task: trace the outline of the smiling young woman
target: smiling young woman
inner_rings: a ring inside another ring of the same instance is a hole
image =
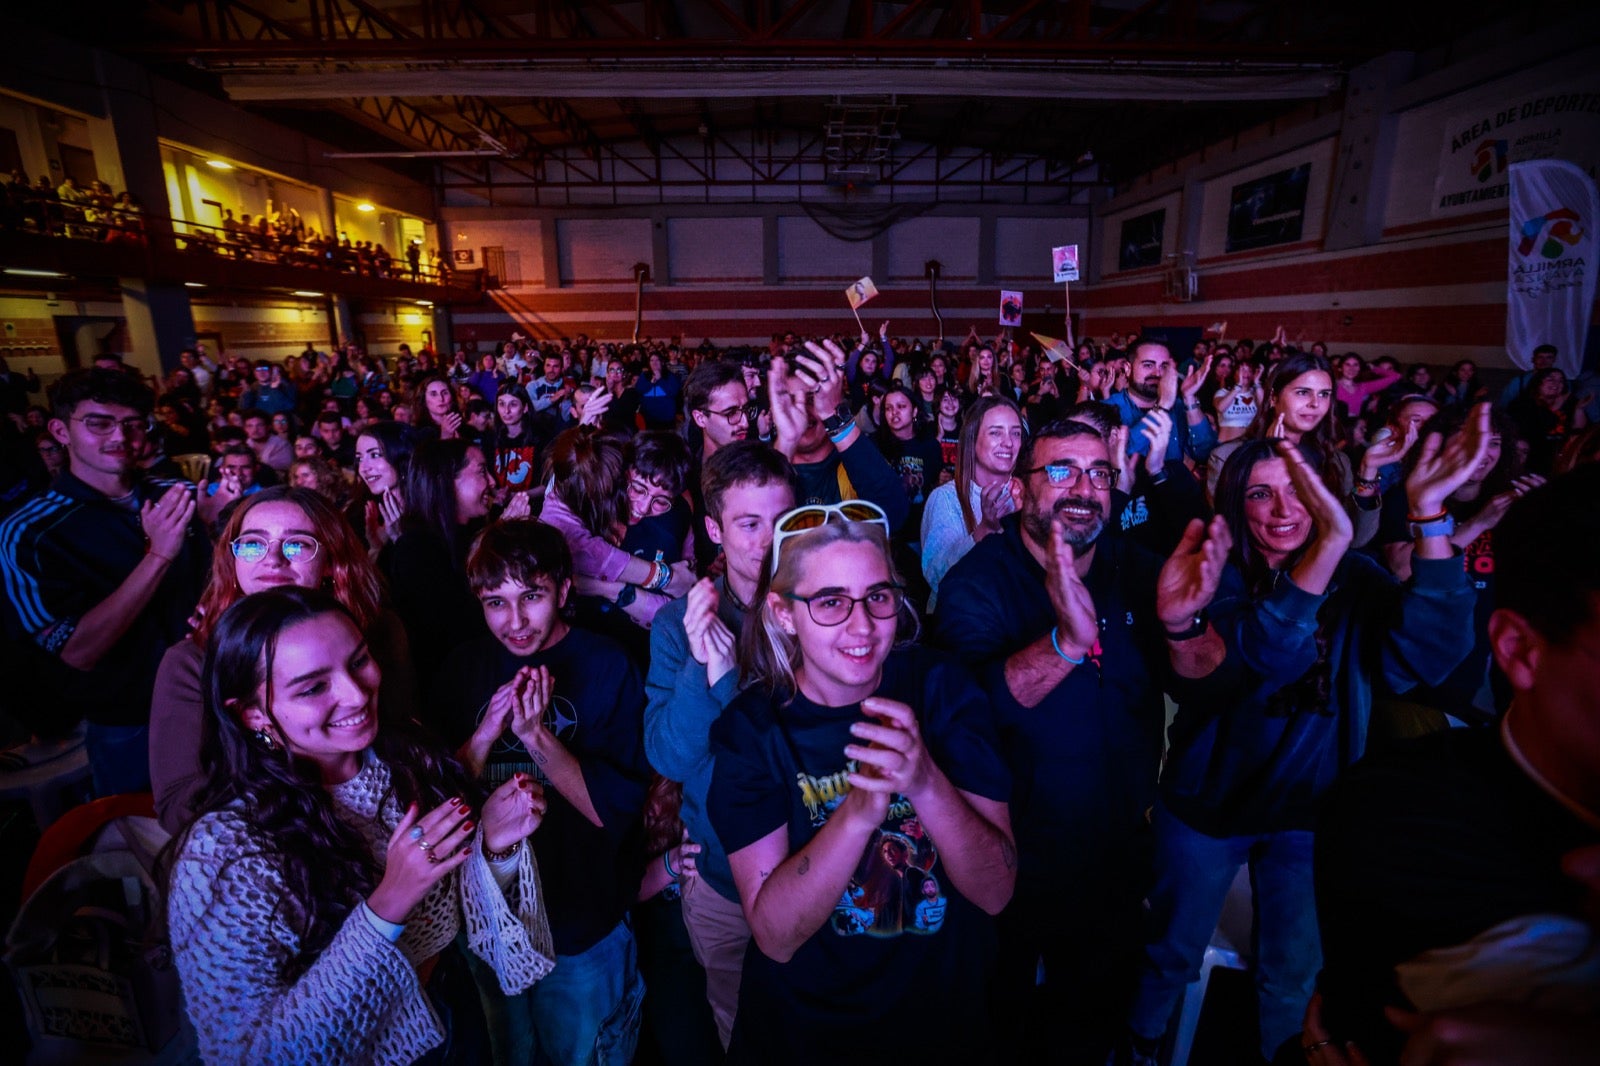
[[[249,595],[225,611],[210,638],[204,671],[207,711],[213,722],[199,816],[174,843],[169,889],[171,938],[188,1010],[207,1060],[308,1061],[337,1044],[349,1062],[408,1063],[442,1044],[481,1041],[470,1018],[477,999],[469,982],[444,979],[462,965],[452,943],[464,928],[472,953],[491,961],[506,989],[526,989],[552,970],[553,952],[531,848],[521,846],[543,817],[543,801],[526,777],[512,778],[485,799],[452,759],[379,714],[380,671],[352,614],[323,593],[290,586]]]
[[[729,1054],[731,1062],[804,1062],[842,1046],[861,1058],[892,1055],[939,1059],[980,1058],[986,1028],[984,983],[991,919],[1010,898],[1016,872],[1005,782],[983,695],[957,667],[897,641],[915,631],[915,611],[905,599],[888,550],[887,520],[873,504],[851,500],[839,505],[807,505],[788,512],[775,523],[772,571],[744,627],[745,660],[755,674],[753,685],[731,703],[712,731],[716,756],[709,798],[711,818],[728,857],[757,950],[747,953]],[[899,1023],[912,1012],[920,1020],[910,1029]]]

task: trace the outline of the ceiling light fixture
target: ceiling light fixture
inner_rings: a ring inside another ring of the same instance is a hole
[[[236,168],[232,164],[222,160],[211,159],[206,161],[206,166],[222,171],[230,171]]]
[[[320,298],[326,295],[322,292],[303,290],[297,290],[292,293],[293,296],[308,298]]]
[[[7,275],[23,277],[52,278],[57,279],[69,277],[64,273],[55,271],[20,268],[5,268],[3,272]]]
[[[368,202],[362,202],[357,205],[357,210],[364,213],[369,213],[375,210],[374,205]]]

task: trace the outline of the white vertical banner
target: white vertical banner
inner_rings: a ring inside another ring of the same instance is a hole
[[[1506,339],[1508,355],[1517,367],[1531,368],[1531,351],[1542,343],[1558,347],[1558,366],[1571,379],[1580,370],[1596,285],[1597,228],[1600,224],[1600,196],[1593,181],[1578,165],[1560,160],[1547,159],[1510,164],[1510,217]]]

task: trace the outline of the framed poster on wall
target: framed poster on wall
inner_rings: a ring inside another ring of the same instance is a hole
[[[1232,187],[1225,251],[1230,253],[1295,242],[1301,239],[1311,163],[1304,164]]]
[[[1165,207],[1157,210],[1123,220],[1120,229],[1118,269],[1124,271],[1152,267],[1161,264],[1165,218]]]

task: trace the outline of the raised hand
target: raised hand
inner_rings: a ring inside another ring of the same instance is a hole
[[[469,772],[476,776],[482,773],[490,752],[509,726],[513,706],[517,698],[517,687],[521,671],[518,675],[497,690],[492,696],[482,718],[473,733],[457,752],[457,758]]]
[[[591,392],[585,404],[583,414],[579,421],[579,425],[598,425],[610,406],[613,398],[609,391],[601,389]]]
[[[1163,409],[1170,409],[1177,401],[1179,393],[1179,380],[1176,367],[1169,362],[1164,368],[1159,381],[1157,406]]]
[[[706,646],[706,631],[711,620],[715,619],[719,598],[714,583],[708,579],[701,579],[687,592],[684,621],[684,626],[690,654],[696,662],[706,665],[710,653]]]
[[[890,323],[887,319],[879,325],[879,337],[880,341],[886,340]]]
[[[1073,549],[1064,539],[1064,531],[1059,518],[1052,518],[1046,580],[1047,587],[1057,618],[1057,641],[1063,651],[1075,658],[1083,658],[1098,640],[1097,614],[1090,594],[1076,570]]]
[[[1174,430],[1174,421],[1169,411],[1165,408],[1157,407],[1147,411],[1137,427],[1150,443],[1144,458],[1147,471],[1152,477],[1158,476],[1164,469],[1172,435]]]
[[[440,423],[441,439],[447,440],[457,438],[463,421],[462,417],[459,413],[452,411],[446,414]]]
[[[542,786],[528,775],[518,772],[496,789],[484,803],[482,814],[482,830],[484,847],[490,852],[503,852],[513,844],[525,839],[538,829],[548,808],[547,800]]]
[[[1200,389],[1209,378],[1213,357],[1208,354],[1198,366],[1192,367],[1188,374],[1184,376],[1181,387],[1181,393],[1186,403],[1191,405],[1195,403],[1196,397]]]
[[[1442,512],[1450,495],[1466,482],[1486,457],[1492,441],[1491,409],[1489,403],[1475,405],[1460,431],[1445,442],[1439,433],[1431,433],[1421,442],[1421,449],[1412,471],[1406,480],[1407,497],[1413,517],[1431,516]]]
[[[768,395],[774,447],[779,452],[791,459],[809,424],[805,384],[789,372],[785,358],[778,357],[771,360],[768,373]]]
[[[514,492],[499,516],[501,520],[508,521],[530,518],[532,514],[531,502],[528,492]]]
[[[398,487],[385,490],[378,502],[378,508],[386,538],[391,541],[399,536],[401,518],[404,513],[404,500]]]
[[[1162,567],[1158,579],[1156,605],[1158,619],[1169,632],[1186,629],[1194,617],[1202,612],[1213,600],[1233,542],[1226,521],[1220,516],[1214,516],[1208,524],[1199,519],[1191,520],[1175,550]]]
[[[825,339],[820,345],[811,341],[804,342],[807,352],[797,354],[797,375],[816,391],[814,410],[820,418],[830,415],[843,400],[846,383],[844,373],[846,354],[831,340]]]
[[[1308,542],[1309,547],[1293,570],[1294,582],[1303,590],[1318,596],[1325,592],[1353,539],[1353,528],[1350,517],[1341,502],[1329,489],[1296,445],[1281,440],[1276,443],[1276,449],[1285,462],[1298,499],[1313,522],[1314,530]]]
[[[1001,520],[1008,515],[1015,512],[1018,506],[1017,491],[1017,483],[1015,479],[1006,479],[992,484],[981,489],[980,521],[989,533],[999,531]]]
[[[926,788],[934,771],[934,765],[922,739],[914,711],[907,704],[879,697],[869,697],[861,703],[862,711],[871,720],[852,723],[850,731],[857,741],[844,747],[846,757],[857,762],[857,769],[848,775],[853,787],[890,795],[898,794],[914,797]]]
[[[190,493],[193,486],[181,484],[172,486],[156,501],[146,501],[141,508],[141,526],[149,544],[149,553],[169,562],[175,559],[182,549],[188,526],[196,511],[196,504]]]
[[[420,817],[415,803],[408,809],[388,841],[384,873],[367,902],[372,911],[386,921],[401,925],[436,885],[447,877],[466,860],[475,824],[470,806],[458,798],[450,800]]]
[[[547,667],[542,666],[535,668],[523,668],[513,680],[520,681],[511,709],[511,730],[540,764],[545,761],[541,756],[555,739],[545,724],[544,717],[553,697],[553,680]]]
[[[664,591],[670,598],[679,598],[687,594],[697,581],[691,563],[687,561],[681,561],[670,565],[671,577]]]
[[[1418,425],[1413,422],[1407,425],[1404,434],[1393,434],[1385,440],[1376,443],[1367,449],[1361,460],[1361,473],[1369,480],[1375,478],[1382,467],[1402,461],[1418,439]]]

